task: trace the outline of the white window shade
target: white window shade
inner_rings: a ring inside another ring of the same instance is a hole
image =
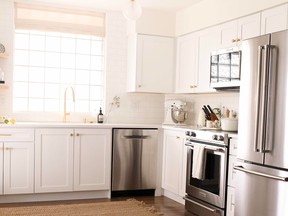
[[[103,37],[105,36],[105,13],[84,11],[59,8],[43,6],[24,4],[20,3],[15,3],[15,29],[24,29],[45,31],[64,32],[69,33],[84,34],[88,34]]]

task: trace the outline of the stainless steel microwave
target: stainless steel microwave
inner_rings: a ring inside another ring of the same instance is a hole
[[[217,90],[236,89],[236,90],[240,88],[241,63],[241,48],[239,47],[231,47],[233,48],[224,49],[211,52],[210,61],[210,86]]]

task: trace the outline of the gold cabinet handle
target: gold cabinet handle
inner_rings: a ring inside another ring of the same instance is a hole
[[[236,39],[232,39],[232,43],[235,43],[237,40]]]
[[[176,139],[180,139],[180,137],[178,136],[176,136]]]
[[[242,39],[239,38],[237,38],[236,41],[238,42]]]
[[[194,88],[197,88],[199,86],[195,85],[194,84]]]
[[[73,132],[72,134],[71,132],[70,136],[74,136]]]
[[[0,136],[12,136],[12,134],[0,134]]]
[[[190,85],[190,88],[194,88],[194,85]]]
[[[79,132],[78,134],[77,132],[76,136],[80,136]]]
[[[141,88],[142,86],[143,85],[138,85],[138,88]]]

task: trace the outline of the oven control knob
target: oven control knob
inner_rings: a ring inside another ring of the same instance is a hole
[[[217,135],[213,135],[212,138],[214,140],[218,140],[218,136]]]
[[[224,136],[220,135],[218,138],[219,141],[224,141]]]
[[[196,137],[196,133],[192,131],[191,131],[190,135],[193,137]]]

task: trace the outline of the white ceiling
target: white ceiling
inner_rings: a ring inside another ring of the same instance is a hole
[[[87,8],[99,9],[108,10],[122,10],[125,6],[130,0],[20,0],[20,2],[35,2],[50,3],[58,5],[62,5],[79,6]],[[138,0],[141,5],[143,8],[152,9],[156,9],[168,11],[172,11],[174,12],[190,6],[203,0]]]

